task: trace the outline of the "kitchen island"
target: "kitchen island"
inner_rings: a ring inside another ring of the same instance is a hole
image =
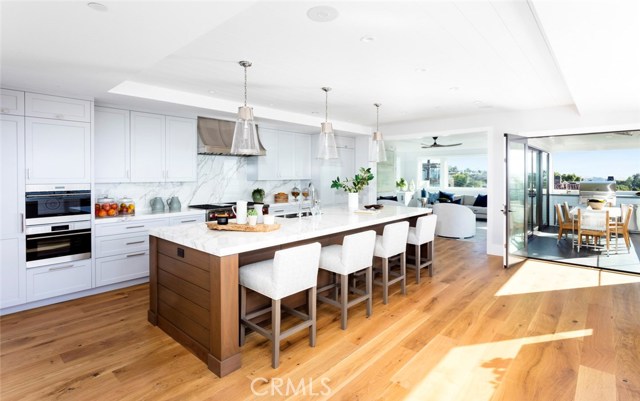
[[[320,242],[322,246],[341,243],[345,235],[372,229],[381,234],[385,224],[405,220],[414,226],[416,218],[429,213],[431,209],[388,206],[374,214],[361,214],[347,211],[344,207],[325,208],[322,215],[290,219],[277,218],[275,222],[281,225],[280,230],[263,233],[217,231],[209,230],[205,222],[169,227],[154,228],[150,230],[150,302],[148,316],[149,322],[159,327],[205,362],[210,370],[221,378],[242,366],[239,342],[239,308],[238,269],[247,264],[272,258],[275,252],[281,249],[313,242]],[[247,299],[247,311],[258,309],[264,301],[257,293]],[[305,303],[304,297],[294,295],[283,302],[294,307]],[[318,281],[327,281],[328,277],[321,276]]]

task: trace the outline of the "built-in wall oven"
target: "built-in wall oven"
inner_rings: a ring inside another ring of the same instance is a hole
[[[73,221],[83,221],[90,220],[92,211],[90,186],[83,184],[68,184],[64,185],[26,185],[26,226],[35,225],[72,222]]]
[[[26,263],[27,268],[36,267],[91,258],[91,194],[89,185],[27,185],[26,190]]]

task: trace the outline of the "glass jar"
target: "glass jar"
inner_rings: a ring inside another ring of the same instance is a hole
[[[300,189],[296,186],[294,186],[291,191],[292,196],[294,197],[296,202],[299,200],[297,199],[300,194]]]
[[[125,196],[119,200],[119,208],[118,210],[120,215],[126,215],[130,216],[135,215],[135,203],[132,199]]]
[[[95,214],[96,218],[113,217],[118,216],[118,204],[115,199],[105,196],[96,200],[95,209]]]

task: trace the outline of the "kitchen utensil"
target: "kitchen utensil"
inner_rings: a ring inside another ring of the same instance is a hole
[[[241,200],[236,202],[236,205],[231,208],[236,216],[236,220],[237,224],[246,224],[247,222],[247,201],[243,201]]]
[[[181,203],[178,197],[174,196],[166,200],[169,207],[169,211],[172,212],[177,212],[181,210]]]
[[[164,202],[163,202],[162,198],[158,197],[155,197],[151,199],[150,204],[151,202],[151,207],[152,213],[155,213],[164,212],[165,208]]]

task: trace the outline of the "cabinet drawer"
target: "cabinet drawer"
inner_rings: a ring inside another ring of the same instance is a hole
[[[204,212],[203,214],[190,216],[175,217],[171,217],[170,220],[170,225],[186,224],[190,223],[201,222],[205,222],[205,217]]]
[[[169,225],[169,219],[158,219],[156,220],[150,220],[134,221],[126,223],[111,223],[97,224],[95,228],[96,235],[97,237],[111,235],[137,233],[146,233],[150,228],[155,227],[165,226]]]
[[[100,258],[105,257],[121,255],[125,253],[134,253],[149,250],[149,236],[146,234],[122,234],[120,235],[114,235],[110,236],[96,237],[96,258]]]
[[[92,288],[92,278],[91,259],[77,261],[27,269],[27,301],[34,301],[75,292]]]
[[[117,256],[96,259],[96,286],[102,286],[148,276],[149,274],[149,251],[135,252]]]
[[[87,122],[91,122],[91,101],[31,93],[25,93],[25,113],[27,116],[47,118],[63,120]]]
[[[0,112],[4,114],[19,115],[24,115],[24,92],[4,89],[0,89]]]

